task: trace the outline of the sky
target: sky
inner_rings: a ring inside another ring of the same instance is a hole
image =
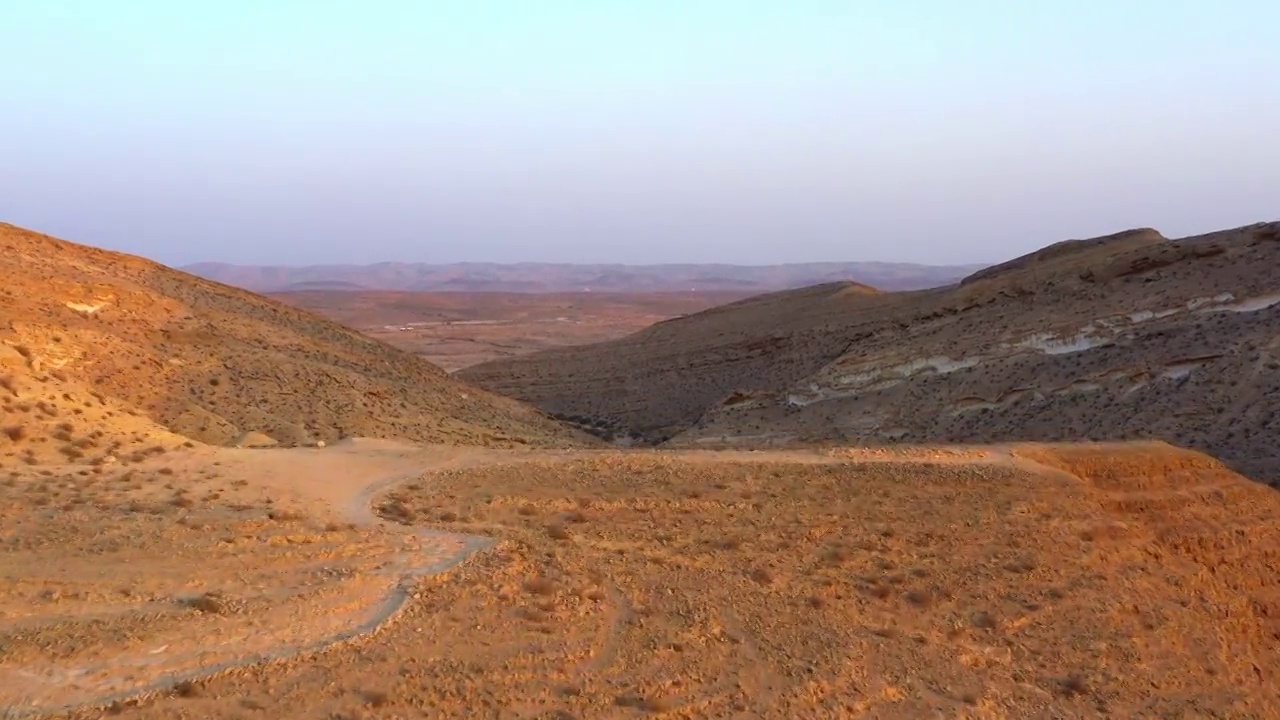
[[[937,263],[995,262],[1061,240],[1146,225],[1179,236],[1280,218],[1280,4],[1269,0],[881,1],[753,0],[222,0],[218,2],[0,0],[0,221],[173,264],[203,261],[286,265],[392,261],[705,262],[764,263],[868,260]]]

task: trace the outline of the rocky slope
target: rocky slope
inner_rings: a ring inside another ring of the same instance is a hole
[[[429,363],[301,310],[133,257],[75,244],[0,223],[0,428],[0,462],[103,456],[192,440],[210,443],[303,444],[349,436],[395,437],[427,442],[491,444],[575,442],[578,435],[534,409],[462,384]]]
[[[469,367],[459,375],[481,386],[518,397],[608,436],[679,445],[759,444],[837,440],[860,442],[1046,440],[1157,438],[1211,452],[1253,477],[1280,480],[1280,223],[1265,223],[1172,241],[1149,229],[1062,243],[971,275],[957,286],[909,293],[879,293],[853,285],[828,285],[764,296],[662,324],[619,341]]]

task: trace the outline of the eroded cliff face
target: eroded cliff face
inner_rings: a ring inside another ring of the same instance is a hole
[[[1280,247],[1275,223],[1199,237],[1133,246],[1131,237],[1090,245],[1046,263],[1029,263],[986,275],[931,301],[944,312],[925,311],[895,332],[880,332],[784,391],[715,407],[675,441],[679,444],[735,443],[744,437],[772,441],[851,439],[866,442],[909,440],[965,441],[1114,439],[1152,437],[1207,450],[1261,479],[1280,480],[1277,445],[1280,434]]]
[[[802,441],[973,441],[1156,438],[1209,451],[1255,477],[1280,481],[1280,294],[1280,223],[1265,223],[1172,241],[1147,228],[1058,244],[976,273],[953,287],[909,293],[879,293],[856,286],[830,285],[764,296],[661,324],[623,340],[487,364],[465,373],[473,381],[620,438],[677,445],[770,445]]]

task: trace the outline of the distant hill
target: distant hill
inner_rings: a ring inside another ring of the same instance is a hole
[[[428,362],[298,308],[168,268],[146,259],[79,245],[0,222],[0,430],[0,464],[122,455],[135,446],[170,445],[191,439],[212,444],[233,444],[251,438],[287,445],[332,441],[344,436],[397,438],[436,443],[491,445],[575,443],[580,436],[535,409],[464,384]]]
[[[360,285],[350,282],[327,280],[315,280],[313,281],[304,281],[291,284],[285,291],[292,292],[321,291],[360,291],[368,289]]]
[[[807,441],[888,442],[1160,439],[1214,453],[1254,477],[1280,482],[1280,223],[1265,223],[1171,241],[1150,228],[1061,243],[972,274],[957,286],[912,292],[879,292],[851,283],[831,283],[752,298],[657,324],[620,340],[552,350],[471,366],[456,375],[483,387],[521,399],[605,436],[684,446],[761,445]]]
[[[217,263],[200,263],[183,267],[185,272],[257,292],[323,289],[345,289],[456,292],[574,292],[586,290],[606,292],[726,291],[765,292],[839,281],[857,282],[886,290],[908,290],[950,285],[985,266],[981,265],[939,266],[904,263],[858,262],[832,262],[757,266],[722,264],[670,264],[648,265],[524,263],[513,264],[467,263],[437,265],[418,263],[381,263],[369,265],[245,266]]]

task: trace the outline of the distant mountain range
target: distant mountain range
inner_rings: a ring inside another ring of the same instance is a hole
[[[615,292],[712,291],[766,292],[840,281],[853,281],[885,290],[912,290],[949,285],[982,268],[983,264],[947,266],[874,262],[834,262],[752,266],[724,264],[664,264],[648,265],[525,263],[510,264],[486,263],[431,264],[390,262],[367,265],[249,266],[209,262],[179,268],[197,276],[257,292],[305,290],[369,290],[487,292],[560,292],[589,290]]]

